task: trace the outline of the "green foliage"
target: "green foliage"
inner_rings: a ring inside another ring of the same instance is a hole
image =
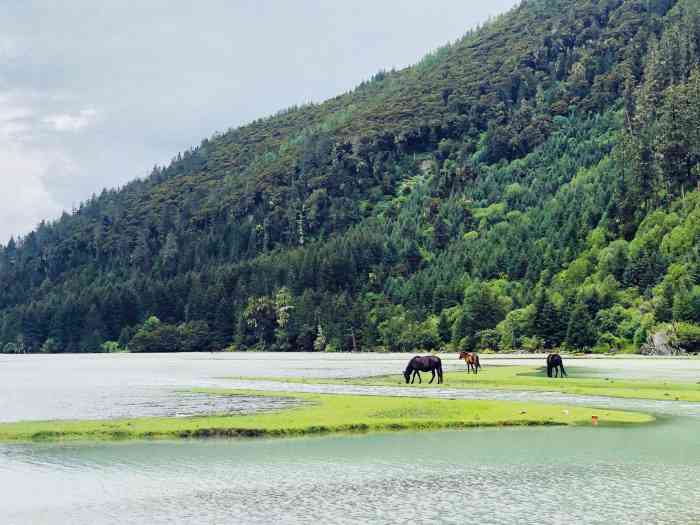
[[[56,353],[59,351],[60,347],[57,341],[53,338],[48,338],[43,344],[38,352],[45,353]]]
[[[107,341],[101,345],[101,351],[105,353],[116,353],[125,352],[128,350],[121,346],[118,342],[112,341]]]
[[[525,339],[527,339],[527,334],[532,333],[533,329],[534,306],[531,305],[526,308],[515,309],[509,312],[504,320],[497,325],[496,330],[498,331],[500,344],[501,348],[507,350],[515,350],[525,348]]]
[[[592,320],[587,306],[582,302],[577,302],[572,309],[567,330],[566,338],[566,342],[575,348],[589,349],[595,342],[595,333],[592,324]]]
[[[461,348],[538,349],[560,346],[615,350],[641,344],[659,322],[698,323],[700,220],[700,27],[697,1],[685,0],[646,1],[531,0],[405,70],[381,72],[352,91],[319,104],[296,107],[215,136],[119,190],[105,190],[75,210],[0,249],[0,347],[7,352],[103,352],[115,343],[137,352],[223,349],[293,351],[434,350],[448,343]]]
[[[181,351],[192,352],[209,350],[211,343],[208,324],[203,321],[191,321],[178,326],[161,322],[156,316],[150,316],[136,332],[127,345],[130,352],[177,352]],[[102,345],[103,351],[113,352],[120,351],[119,343],[107,342]]]
[[[19,353],[18,348],[16,344],[12,342],[8,342],[3,346],[2,351],[3,353],[8,354],[14,354]]]
[[[687,351],[694,352],[700,352],[700,326],[688,323],[677,323],[674,327],[675,334],[674,337],[674,342]]]
[[[406,397],[354,396],[254,391],[207,390],[203,392],[220,396],[282,396],[297,401],[299,405],[270,413],[108,420],[39,421],[6,423],[0,423],[0,442],[17,442],[37,440],[74,440],[93,441],[98,440],[212,438],[245,438],[309,436],[331,433],[358,433],[405,430],[428,430],[485,427],[550,425],[588,425],[592,415],[600,415],[603,424],[635,424],[652,422],[654,418],[646,414],[575,407],[504,401],[425,399]]]
[[[505,310],[502,300],[497,296],[492,287],[484,283],[476,282],[469,285],[465,291],[461,314],[457,319],[453,331],[453,342],[459,343],[465,339],[471,340],[466,349],[472,349],[480,343],[480,332],[493,328],[505,317]]]

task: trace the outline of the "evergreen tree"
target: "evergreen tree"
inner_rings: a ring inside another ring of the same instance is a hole
[[[582,301],[577,301],[573,308],[568,325],[566,336],[566,342],[574,348],[585,349],[591,348],[595,343],[595,334],[592,325],[592,320],[587,307]]]

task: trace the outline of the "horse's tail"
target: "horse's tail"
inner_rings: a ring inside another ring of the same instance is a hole
[[[475,353],[476,368],[479,369],[481,368],[479,356],[476,354]]]
[[[442,383],[443,379],[443,371],[441,361],[438,357],[437,368],[438,378],[440,383]]]
[[[560,360],[560,369],[563,377],[567,377],[568,375],[565,370],[563,363],[563,360]]]

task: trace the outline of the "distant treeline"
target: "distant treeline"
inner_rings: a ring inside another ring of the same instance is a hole
[[[299,107],[210,138],[144,179],[94,197],[75,210],[0,249],[0,351],[11,352],[185,351],[264,349],[282,351],[413,351],[443,348],[509,350],[560,347],[597,351],[635,351],[656,330],[666,330],[679,346],[700,351],[700,4],[694,0],[531,0],[405,70],[380,73],[351,92],[319,104]]]

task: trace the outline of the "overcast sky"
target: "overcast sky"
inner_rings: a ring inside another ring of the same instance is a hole
[[[177,153],[199,143],[201,139],[294,104],[323,100],[348,90],[381,69],[399,68],[417,61],[425,53],[461,36],[466,30],[513,6],[516,0],[410,0],[392,1],[252,0],[190,1],[160,0],[71,0],[61,1],[3,0],[0,12],[0,243],[5,243],[12,235],[28,233],[41,219],[51,219],[105,187],[114,187],[148,173],[154,164],[165,164]]]

